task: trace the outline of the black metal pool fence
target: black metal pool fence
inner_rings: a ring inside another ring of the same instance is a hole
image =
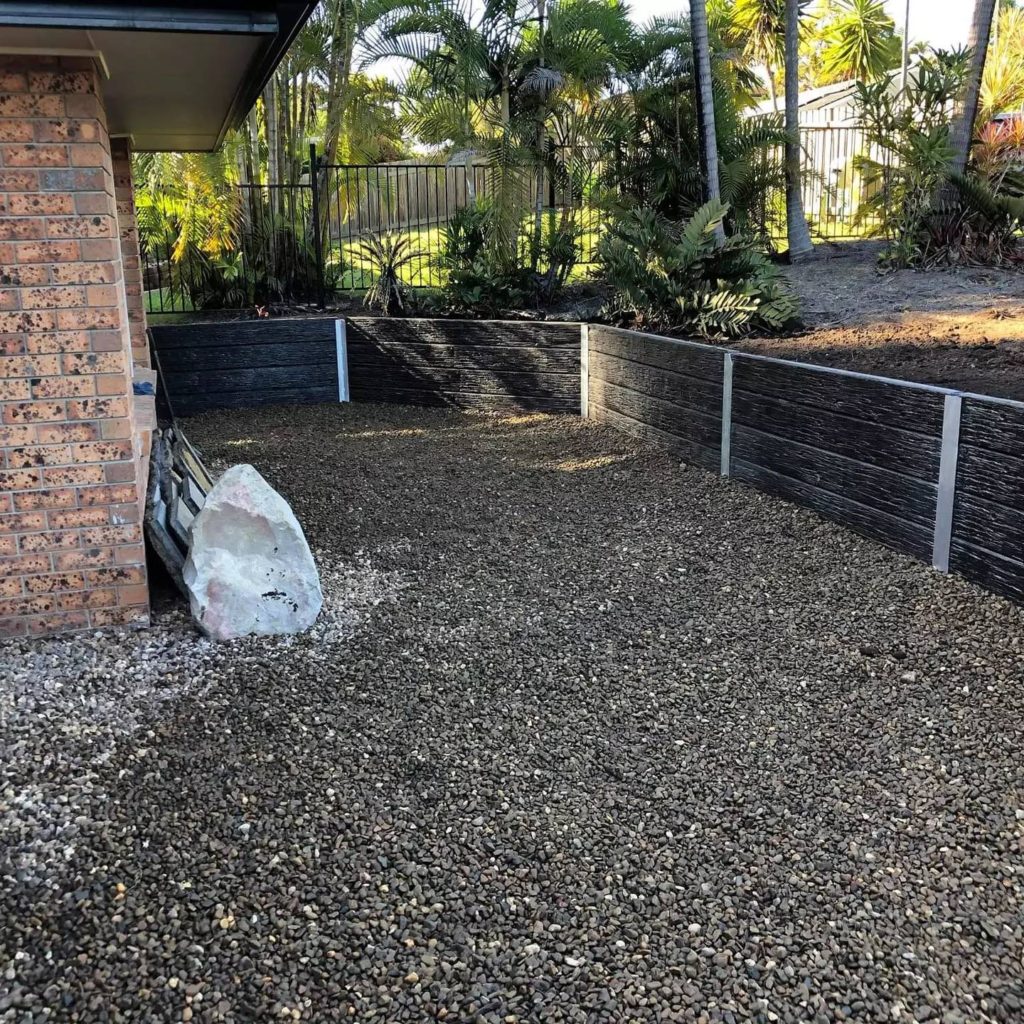
[[[495,195],[495,172],[483,164],[409,162],[325,165],[293,184],[238,184],[238,236],[235,251],[216,258],[192,248],[178,254],[172,228],[165,234],[143,233],[141,245],[147,311],[154,314],[190,312],[197,309],[242,309],[261,303],[326,306],[335,295],[364,291],[371,283],[375,265],[362,244],[390,233],[406,238],[411,259],[402,274],[412,288],[442,288],[445,274],[436,261],[444,230],[456,212]],[[807,125],[801,129],[804,157],[803,201],[815,236],[826,241],[868,236],[880,229],[881,220],[868,202],[873,192],[861,169],[862,158],[883,160],[859,128],[843,125]],[[545,176],[543,191],[543,228],[550,231],[569,213],[579,231],[579,267],[592,267],[602,224],[599,210],[588,199],[590,186],[569,185],[553,168]],[[785,210],[781,190],[767,193],[756,216],[764,233],[784,248]],[[782,151],[766,153],[766,160],[782,162]],[[531,227],[524,223],[523,240],[526,245]],[[310,166],[317,166],[316,154],[311,149]],[[592,177],[596,183],[600,168],[595,164]]]
[[[244,184],[236,186],[238,205],[237,251],[217,259],[193,249],[177,254],[174,234],[142,236],[140,243],[148,313],[174,313],[213,308],[246,308],[261,303],[326,305],[334,295],[364,291],[372,282],[375,264],[363,243],[392,234],[406,239],[409,261],[403,268],[403,278],[411,288],[440,288],[446,281],[437,260],[444,230],[456,212],[495,195],[495,174],[491,167],[477,164],[404,162],[389,164],[322,165],[295,184]],[[570,212],[578,231],[579,265],[592,264],[599,226],[599,212],[557,174],[548,171],[543,184],[542,230],[547,234]],[[524,223],[522,245],[528,245],[531,225]]]

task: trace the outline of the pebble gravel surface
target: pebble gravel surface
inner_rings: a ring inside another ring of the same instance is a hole
[[[179,604],[161,606],[154,629],[0,645],[0,1022],[445,1021],[473,1024],[716,1021],[1014,1022],[1024,1019],[1024,621],[1023,610],[775,500],[698,470],[606,428],[567,417],[470,415],[441,410],[324,406],[220,412],[187,421],[188,433],[217,466],[250,461],[292,502],[323,572],[327,609],[308,636],[217,645],[194,634]]]

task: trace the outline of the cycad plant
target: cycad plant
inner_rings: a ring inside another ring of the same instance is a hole
[[[798,307],[775,265],[744,236],[732,235],[716,246],[715,229],[723,224],[728,211],[724,203],[710,202],[701,206],[685,224],[673,224],[652,210],[638,210],[619,218],[600,242],[598,253],[606,278],[615,291],[610,311],[615,319],[655,328],[694,333],[704,337],[737,337],[756,330],[771,333],[782,331],[795,321]]]
[[[396,233],[371,236],[360,242],[356,253],[369,268],[371,282],[364,295],[364,305],[390,316],[396,316],[406,313],[407,297],[405,274],[415,260],[421,258],[421,254],[413,250],[410,239]]]

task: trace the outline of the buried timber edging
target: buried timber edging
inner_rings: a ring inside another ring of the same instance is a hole
[[[690,461],[803,506],[944,571],[952,570],[1018,602],[1024,599],[1024,403],[713,347],[708,345],[592,325],[585,330],[586,415],[665,446]]]

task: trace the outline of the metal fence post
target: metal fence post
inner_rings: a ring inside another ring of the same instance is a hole
[[[309,156],[313,229],[318,291],[318,308],[323,309],[325,305],[325,289],[324,256],[321,233],[319,183],[318,179],[319,169],[319,163],[315,143],[310,143],[309,148]]]
[[[336,355],[338,382],[338,400],[342,403],[350,402],[350,389],[347,352],[347,332],[345,320],[340,318],[335,321]]]
[[[585,419],[589,418],[589,361],[590,349],[589,334],[590,328],[588,323],[582,323],[581,328],[581,395],[580,412],[581,418]]]
[[[932,564],[935,569],[944,572],[949,572],[949,560],[952,532],[958,459],[962,396],[958,394],[946,394],[944,402],[943,420],[933,542]]]
[[[733,364],[733,353],[727,351],[724,355],[723,369],[720,454],[720,475],[727,478],[730,474],[731,462],[732,392]]]

